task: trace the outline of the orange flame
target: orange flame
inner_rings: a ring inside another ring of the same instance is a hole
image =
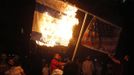
[[[40,31],[42,35],[43,36],[39,39],[42,41],[36,41],[37,44],[42,45],[49,46],[49,47],[51,46],[52,47],[56,45],[59,45],[68,46],[69,42],[72,37],[73,29],[73,27],[79,23],[78,19],[74,16],[76,16],[77,8],[73,6],[67,5],[67,8],[66,6],[63,13],[67,14],[65,15],[61,15],[60,18],[56,18],[52,16],[47,12],[43,13],[43,16],[41,20],[40,21],[39,33]]]

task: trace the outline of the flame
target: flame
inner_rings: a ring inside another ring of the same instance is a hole
[[[73,32],[73,28],[76,24],[77,26],[79,22],[78,19],[74,16],[76,16],[77,8],[73,6],[67,5],[65,8],[63,13],[65,13],[63,16],[63,14],[59,17],[61,18],[56,18],[50,15],[49,12],[44,12],[43,15],[42,19],[40,21],[40,27],[39,32],[41,32],[42,36],[40,39],[40,41],[37,41],[36,39],[36,43],[40,45],[44,45],[47,46],[52,47],[56,45],[59,45],[68,46],[69,42],[72,37]]]

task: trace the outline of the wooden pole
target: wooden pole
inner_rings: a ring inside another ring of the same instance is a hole
[[[74,60],[76,53],[77,52],[80,41],[82,34],[85,24],[88,13],[85,13],[84,19],[82,25],[78,39],[73,53],[72,62]]]

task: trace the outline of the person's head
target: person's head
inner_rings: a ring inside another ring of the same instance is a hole
[[[41,66],[45,67],[49,67],[48,63],[45,63]]]
[[[54,58],[59,59],[61,59],[61,55],[57,53],[56,53],[54,57]]]
[[[12,58],[11,57],[8,61],[8,64],[13,66],[15,63],[14,59]]]
[[[125,55],[124,58],[125,61],[128,61],[129,59],[128,55]]]
[[[19,65],[19,61],[12,57],[8,59],[8,64],[12,66],[18,66]]]

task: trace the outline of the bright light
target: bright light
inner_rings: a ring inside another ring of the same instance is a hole
[[[40,45],[50,46],[52,47],[56,45],[59,45],[68,46],[69,42],[72,37],[73,32],[73,28],[76,24],[77,26],[79,22],[77,18],[76,17],[77,8],[73,6],[68,5],[61,11],[65,11],[63,13],[65,14],[61,14],[59,18],[56,18],[50,15],[49,12],[44,12],[42,18],[40,18],[40,20],[39,25],[40,23],[39,31],[42,35],[43,36],[39,39],[42,41],[37,41],[36,39],[36,43]]]

